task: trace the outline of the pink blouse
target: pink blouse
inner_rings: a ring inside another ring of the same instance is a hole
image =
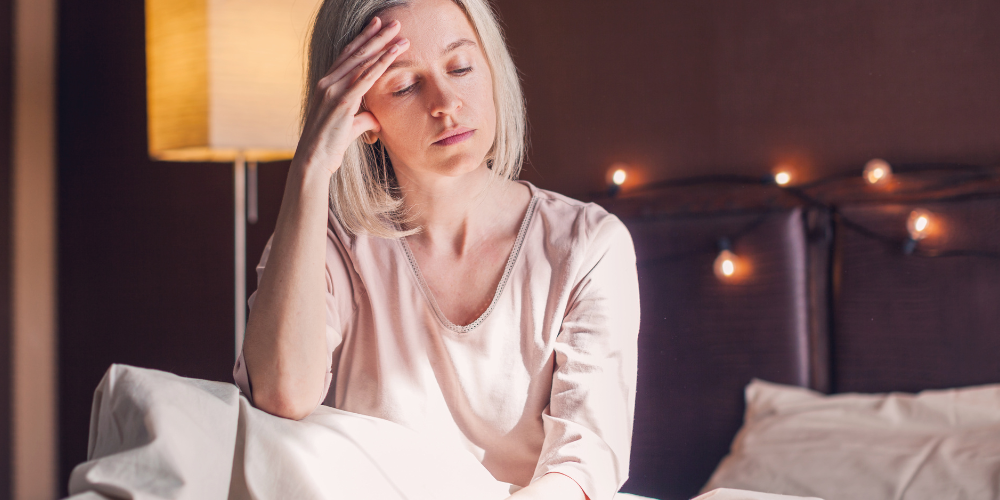
[[[347,411],[383,418],[470,450],[497,480],[523,486],[551,471],[574,478],[591,500],[611,500],[628,476],[636,381],[639,299],[634,249],[630,235],[621,221],[596,204],[580,202],[524,182],[533,194],[511,254],[490,306],[477,320],[466,326],[453,325],[440,311],[405,240],[347,234],[331,211],[329,219],[326,261],[327,347],[331,366],[326,378],[325,404]],[[233,370],[237,386],[251,398],[251,385],[241,353]],[[270,241],[257,268],[258,280],[266,270]]]

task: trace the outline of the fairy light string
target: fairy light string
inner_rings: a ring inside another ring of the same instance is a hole
[[[886,189],[882,195],[866,199],[864,203],[889,203],[907,205],[931,204],[1000,197],[1000,193],[969,192],[931,196],[932,193],[965,187],[978,182],[1000,180],[1000,167],[963,164],[907,164],[894,166],[878,158],[868,161],[861,171],[841,172],[804,183],[796,183],[793,174],[783,169],[762,177],[741,175],[706,175],[658,181],[631,188],[628,193],[632,195],[665,189],[713,185],[745,186],[764,185],[788,194],[799,200],[803,206],[826,210],[844,227],[862,236],[882,243],[890,250],[909,256],[924,258],[946,258],[961,257],[1000,260],[1000,252],[976,249],[937,250],[920,245],[934,225],[943,223],[940,217],[924,208],[916,208],[906,214],[899,223],[905,228],[908,236],[904,238],[880,233],[852,219],[841,210],[838,203],[824,200],[812,192],[833,183],[859,177],[875,191],[887,188],[894,181],[909,175],[933,172],[947,172],[953,176],[915,188]],[[739,239],[757,227],[777,208],[770,207],[763,210],[759,216],[742,228],[732,234],[720,236],[713,246],[717,256],[713,263],[713,271],[722,282],[732,281],[740,272],[740,258],[736,248]],[[707,243],[691,250],[652,259],[642,265],[654,265],[668,261],[684,259],[710,251]],[[613,199],[618,193],[618,189],[607,191],[606,196]]]

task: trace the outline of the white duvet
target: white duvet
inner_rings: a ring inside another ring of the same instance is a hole
[[[71,474],[69,489],[72,500],[245,499],[375,499],[491,500],[508,498],[510,485],[497,481],[467,450],[444,447],[394,423],[322,406],[301,422],[274,417],[251,406],[233,384],[185,378],[164,372],[113,364],[95,392],[87,461],[77,466]],[[722,489],[702,496],[714,500],[765,500],[779,497]]]
[[[190,379],[163,372],[113,364],[96,390],[87,461],[73,469],[69,485],[73,500],[95,498],[174,499],[361,499],[503,499],[509,496],[509,485],[496,481],[468,451],[443,448],[394,423],[322,406],[301,422],[278,418],[252,407],[233,384]]]

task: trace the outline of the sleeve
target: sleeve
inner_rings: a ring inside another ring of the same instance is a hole
[[[335,287],[344,291],[343,295],[349,295],[349,285],[350,281],[340,248],[332,241],[336,236],[328,230],[326,258],[326,335],[327,371],[325,375],[324,388],[319,399],[313,407],[318,407],[327,396],[333,377],[332,370],[333,350],[342,342],[341,305],[334,294]],[[253,404],[252,387],[241,346],[240,352],[233,369],[233,374],[236,385]],[[258,283],[264,274],[273,239],[273,234],[266,245],[259,263],[256,268]],[[251,294],[248,300],[248,307],[252,310],[256,295],[256,291]],[[335,286],[335,281],[343,287]]]
[[[554,348],[555,362],[550,403],[542,415],[545,438],[533,480],[552,472],[564,474],[577,482],[590,500],[611,500],[628,477],[637,372],[637,341],[639,325],[639,292],[634,248],[629,232],[616,216],[605,214],[592,236],[579,273],[582,277],[576,282]]]

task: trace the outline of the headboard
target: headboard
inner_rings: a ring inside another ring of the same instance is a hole
[[[859,392],[914,391],[1000,382],[1000,260],[980,257],[974,253],[1000,251],[1000,196],[919,204],[933,212],[940,223],[938,237],[926,242],[929,250],[944,254],[941,258],[907,256],[849,227],[837,226],[838,280],[833,311],[833,388],[838,392]],[[842,208],[844,215],[868,228],[902,238],[899,222],[915,205],[866,204]]]
[[[658,190],[600,201],[627,224],[636,246],[642,314],[639,339],[640,359],[630,477],[622,491],[668,500],[694,497],[726,452],[743,419],[743,388],[753,377],[830,392],[907,391],[1000,382],[1000,250],[1000,184],[967,186],[964,193],[921,192],[922,197],[888,196],[883,192],[857,193],[860,188],[850,185],[828,189],[828,199],[846,191],[843,202],[829,203],[771,186],[686,188],[680,191]],[[904,252],[907,216],[918,206],[933,212],[933,231],[910,255]],[[720,280],[712,271],[722,238],[728,240],[745,273],[737,279]]]

